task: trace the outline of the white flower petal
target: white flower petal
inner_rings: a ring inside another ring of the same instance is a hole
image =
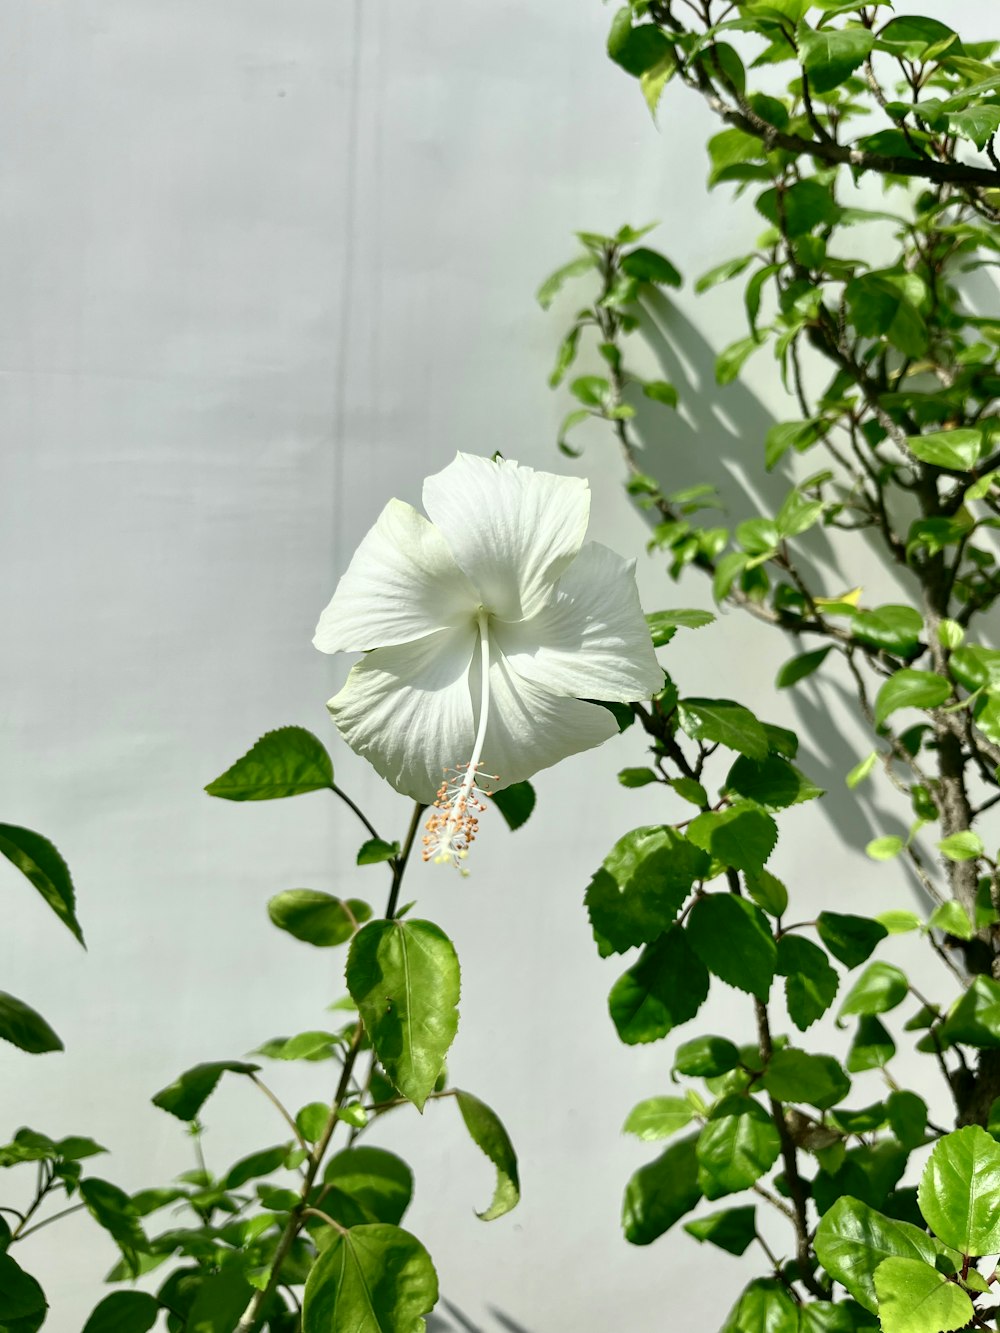
[[[517,674],[559,695],[627,702],[651,697],[663,686],[663,673],[656,660],[649,631],[640,606],[634,576],[634,563],[597,543],[587,543],[559,581],[556,597],[529,619],[511,624],[493,622],[491,634]]]
[[[569,756],[602,743],[618,732],[617,722],[609,710],[576,699],[556,696],[536,683],[519,677],[500,653],[493,651],[490,672],[490,710],[482,756],[482,773],[497,776],[496,789],[521,781]],[[473,665],[471,683],[478,725],[481,672],[477,657]],[[486,790],[495,787],[483,777]]]
[[[413,642],[378,649],[366,655],[351,671],[343,688],[327,705],[346,742],[399,792],[425,804],[433,802],[445,770],[470,760],[475,734],[468,670],[479,636],[473,624],[454,630],[444,630]]]
[[[326,609],[322,612],[313,642],[323,652],[360,651],[412,641],[436,631],[472,621],[480,599],[456,563],[440,533],[414,507],[394,499],[387,504],[375,524],[362,541]]]
[[[512,621],[535,613],[551,594],[552,586],[577,554],[583,542],[589,518],[590,496],[587,481],[535,471],[508,460],[495,461],[459,453],[453,463],[423,483],[423,508],[444,537],[457,562],[475,586],[487,611]]]

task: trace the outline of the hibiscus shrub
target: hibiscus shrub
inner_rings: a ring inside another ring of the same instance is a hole
[[[674,1091],[639,1103],[624,1130],[669,1145],[627,1183],[622,1215],[626,1240],[646,1246],[675,1226],[734,1255],[758,1245],[765,1269],[719,1317],[725,1333],[835,1329],[917,1333],[998,1325],[991,1290],[1000,1250],[1000,884],[988,813],[1000,798],[1000,654],[982,638],[1000,588],[994,531],[1000,524],[1000,316],[993,287],[985,314],[966,304],[964,275],[996,264],[1000,210],[1000,72],[993,42],[968,42],[938,19],[891,16],[882,4],[634,0],[613,17],[607,51],[666,123],[683,112],[663,91],[671,82],[704,99],[721,123],[709,146],[709,187],[751,194],[764,228],[751,247],[699,278],[698,292],[743,277],[747,333],[717,355],[720,403],[750,357],[771,348],[792,407],[789,418],[745,443],[743,457],[790,480],[778,510],[720,526],[714,489],[670,451],[670,413],[684,404],[682,386],[636,373],[634,347],[651,329],[670,330],[669,290],[682,282],[675,265],[628,225],[612,237],[580,232],[581,252],[541,287],[543,307],[569,282],[587,294],[560,346],[551,380],[578,400],[560,429],[559,448],[573,455],[570,433],[590,418],[606,422],[627,469],[627,491],[652,523],[651,549],[664,554],[674,580],[693,569],[710,578],[714,596],[802,645],[777,674],[778,690],[828,678],[845,684],[872,733],[872,752],[842,777],[853,791],[881,777],[906,798],[913,820],[907,836],[876,837],[866,852],[902,869],[899,905],[879,916],[823,910],[809,922],[788,906],[794,894],[767,869],[783,810],[823,795],[795,765],[797,738],[730,700],[681,698],[672,682],[633,713],[650,738],[650,765],[618,775],[627,787],[659,783],[691,805],[690,818],[631,831],[615,844],[587,891],[587,909],[601,956],[642,950],[610,991],[610,1014],[623,1043],[657,1041],[694,1018],[715,979],[746,994],[758,1035],[748,1046],[724,1034],[690,1036],[674,1048]],[[914,931],[950,970],[916,982],[878,953],[887,936]],[[854,1031],[846,1054],[812,1050],[805,1034],[837,1003],[837,1020]],[[898,575],[898,602],[863,605],[873,548]],[[916,1091],[901,1087],[891,1062],[902,1039],[927,1056],[928,1078]],[[656,643],[712,620],[702,611],[670,611],[648,617]],[[822,585],[816,535],[826,529],[854,591]],[[570,377],[591,336],[605,369]],[[876,263],[858,228],[875,223],[887,253]],[[946,1090],[949,1124],[928,1113],[933,1083]],[[786,93],[776,96],[771,66],[791,65]],[[757,1218],[762,1208],[786,1227],[782,1240]]]

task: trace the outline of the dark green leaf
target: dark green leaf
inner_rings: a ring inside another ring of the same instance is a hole
[[[964,138],[971,140],[981,152],[988,142],[1000,129],[1000,106],[994,105],[982,104],[969,107],[963,110],[946,114],[946,118],[951,129]]]
[[[786,662],[779,671],[775,683],[777,688],[787,688],[814,673],[821,665],[832,648],[828,646],[799,655]]]
[[[993,1137],[978,1125],[968,1125],[938,1140],[924,1169],[918,1191],[919,1209],[932,1230],[943,1242],[966,1255],[982,1256],[1000,1253],[1000,1215],[997,1208],[997,1183],[1000,1178],[1000,1146]]]
[[[423,1327],[423,1316],[431,1311],[438,1298],[438,1281],[428,1253],[416,1238],[396,1226],[376,1224],[355,1226],[345,1233],[337,1233],[315,1262],[306,1282],[302,1314],[302,1333],[418,1333]]]
[[[713,1200],[749,1187],[770,1169],[781,1153],[781,1138],[768,1112],[753,1098],[738,1094],[723,1098],[713,1110],[698,1139],[697,1154],[699,1164],[698,1183],[706,1198]]]
[[[297,939],[318,947],[339,945],[350,939],[359,925],[371,917],[371,907],[359,899],[342,900],[323,892],[306,889],[283,891],[268,902],[268,914],[274,924]]]
[[[684,1230],[700,1242],[707,1241],[733,1255],[742,1255],[753,1241],[756,1234],[756,1210],[753,1204],[719,1211],[684,1224]]]
[[[366,841],[358,851],[356,864],[360,866],[383,863],[393,860],[400,853],[400,846],[398,842],[387,842],[378,838],[373,838]]]
[[[829,952],[848,968],[854,968],[867,959],[879,942],[889,934],[886,928],[878,922],[868,918],[823,911],[817,919],[817,928],[821,939]]]
[[[348,957],[346,981],[376,1053],[386,1073],[401,1093],[421,1110],[440,1073],[458,1025],[459,966],[454,947],[442,930],[427,921],[398,920],[369,922],[354,936]]]
[[[959,1043],[980,1048],[1000,1048],[1000,985],[991,978],[978,974],[973,979],[948,1016],[938,1034],[944,1043]]]
[[[756,805],[742,801],[720,811],[708,811],[693,819],[688,828],[688,836],[691,842],[709,852],[714,859],[723,865],[753,874],[759,874],[777,841],[777,828],[774,820]]]
[[[775,226],[782,227],[789,237],[799,237],[819,226],[833,224],[840,218],[842,211],[834,199],[831,188],[813,177],[808,177],[782,189],[772,188],[760,195],[756,201],[757,210]]]
[[[65,862],[53,844],[39,834],[17,826],[0,824],[0,851],[35,887],[49,906],[82,945],[83,935],[75,913],[75,893],[69,870]]]
[[[201,1107],[214,1090],[224,1072],[248,1075],[258,1071],[259,1065],[236,1061],[221,1061],[200,1064],[182,1073],[175,1082],[162,1090],[152,1098],[153,1104],[182,1120],[190,1122],[196,1118]]]
[[[697,1205],[702,1196],[697,1180],[698,1166],[695,1147],[699,1135],[693,1134],[673,1144],[658,1158],[639,1169],[627,1183],[623,1202],[622,1223],[626,1239],[634,1245],[647,1245],[665,1233]]]
[[[750,1282],[729,1314],[719,1333],[798,1333],[798,1312],[797,1307],[784,1284],[776,1278],[758,1278]]]
[[[146,1293],[135,1291],[117,1291],[104,1298],[95,1308],[83,1329],[83,1333],[148,1333],[158,1318],[160,1307],[156,1299]]]
[[[522,781],[501,789],[491,795],[492,802],[499,811],[513,832],[525,824],[536,804],[536,794],[530,782]]]
[[[822,948],[798,935],[784,935],[777,942],[777,972],[785,977],[786,1002],[791,1019],[800,1031],[804,1031],[822,1016],[833,1002],[839,985],[839,977]]]
[[[305,728],[288,726],[267,733],[256,742],[250,750],[218,778],[204,788],[208,794],[224,799],[236,801],[277,799],[332,787],[334,781],[333,766],[329,755],[319,740]]]
[[[332,1157],[325,1168],[324,1182],[331,1187],[335,1197],[346,1196],[359,1212],[350,1222],[399,1224],[411,1201],[413,1193],[413,1175],[408,1165],[398,1156],[384,1149],[367,1145],[356,1145],[342,1150]]]
[[[7,993],[0,991],[0,1038],[30,1053],[43,1053],[65,1049],[62,1042],[45,1020],[26,1003]]]
[[[886,1101],[886,1109],[890,1126],[893,1133],[905,1149],[911,1150],[922,1145],[925,1138],[928,1116],[928,1108],[923,1099],[915,1093],[907,1090],[897,1090],[892,1092]]]
[[[493,1199],[488,1208],[477,1215],[483,1220],[493,1220],[511,1211],[518,1203],[520,1194],[517,1157],[507,1131],[493,1110],[473,1095],[459,1090],[456,1095],[462,1118],[473,1140],[496,1168],[497,1178]]]
[[[254,1288],[249,1284],[240,1267],[234,1264],[207,1276],[199,1285],[184,1325],[185,1333],[219,1333],[233,1329],[254,1294]]]
[[[872,1015],[865,1015],[860,1019],[857,1031],[844,1066],[849,1073],[856,1073],[871,1069],[882,1068],[895,1053],[896,1047],[890,1034],[878,1018]]]
[[[795,767],[780,757],[773,755],[762,761],[755,761],[742,756],[735,762],[726,779],[726,790],[773,810],[778,810],[822,796],[825,792],[812,783]]]
[[[621,269],[629,275],[642,281],[679,288],[682,284],[682,278],[675,266],[664,256],[655,250],[644,247],[639,247],[624,256],[621,261]]]
[[[710,972],[729,984],[752,994],[762,1001],[767,999],[776,966],[777,948],[761,909],[741,898],[728,893],[713,893],[700,898],[693,907],[688,921],[688,936],[692,948]]]
[[[226,1190],[236,1189],[251,1179],[267,1175],[282,1167],[288,1154],[290,1145],[286,1143],[258,1151],[241,1159],[231,1167],[225,1177],[224,1186]]]
[[[923,629],[923,619],[916,609],[907,605],[884,605],[874,610],[859,612],[851,621],[850,629],[853,637],[867,646],[901,656],[907,656],[917,648]]]
[[[909,988],[906,976],[898,967],[884,962],[877,962],[869,965],[856,981],[841,1006],[839,1018],[854,1014],[861,1015],[873,1015],[888,1012],[900,1004],[907,994]]]
[[[8,1253],[0,1253],[0,1319],[8,1326],[16,1320],[27,1319],[45,1311],[47,1304],[43,1290],[37,1281],[20,1267]]]
[[[623,1132],[632,1134],[645,1141],[653,1141],[669,1137],[689,1123],[694,1115],[693,1105],[684,1098],[661,1096],[646,1099],[635,1106],[625,1121]]]
[[[648,826],[633,830],[618,841],[592,879],[584,897],[598,949],[602,957],[656,940],[673,921],[696,880],[708,873],[709,857],[672,828],[665,826]]]
[[[643,394],[651,400],[672,408],[676,408],[679,400],[678,391],[673,385],[665,381],[647,381],[642,384]]]
[[[609,996],[609,1011],[621,1040],[630,1045],[653,1041],[665,1036],[675,1027],[694,1017],[708,993],[709,978],[705,968],[690,948],[683,928],[674,927],[644,949],[636,963],[617,980]]]
[[[672,47],[666,36],[654,25],[632,26],[630,10],[626,7],[618,11],[610,29],[607,45],[608,54],[612,61],[633,76],[639,77],[662,62],[672,57]]]
[[[845,1098],[850,1089],[850,1081],[835,1058],[829,1055],[811,1054],[791,1047],[775,1052],[764,1074],[763,1085],[778,1101],[803,1102],[822,1110],[830,1108]]]
[[[756,760],[766,759],[768,752],[767,736],[761,723],[748,709],[732,701],[696,698],[688,698],[678,704],[678,719],[683,730],[692,739],[718,743]]]
[[[117,1186],[91,1176],[80,1183],[80,1195],[94,1219],[112,1236],[122,1253],[123,1258],[135,1275],[139,1270],[138,1255],[149,1251],[149,1243],[142,1228],[137,1209],[129,1196]]]
[[[680,1045],[677,1050],[674,1062],[674,1071],[689,1077],[712,1078],[727,1072],[739,1063],[739,1051],[735,1044],[724,1037],[708,1035],[696,1038]]]
[[[850,74],[862,64],[874,47],[875,39],[871,31],[862,27],[826,28],[816,31],[801,22],[797,34],[801,59],[814,91],[821,93],[830,91],[840,86]]]

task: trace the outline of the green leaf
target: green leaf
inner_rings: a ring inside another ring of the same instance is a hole
[[[888,936],[889,931],[880,922],[864,917],[823,911],[817,917],[817,927],[821,940],[831,954],[851,970],[867,959],[880,941]]]
[[[828,92],[838,87],[861,65],[872,50],[875,43],[874,35],[868,30],[860,27],[826,28],[816,31],[801,22],[797,34],[800,56],[814,91],[819,93]]]
[[[640,767],[622,769],[617,775],[619,783],[626,788],[632,789],[644,787],[655,783],[659,780],[658,776],[652,769]]]
[[[722,1099],[713,1110],[698,1139],[697,1154],[699,1164],[698,1183],[706,1199],[713,1200],[749,1187],[770,1169],[781,1153],[781,1138],[767,1110],[751,1097],[737,1094]]]
[[[968,1125],[938,1140],[924,1169],[918,1189],[919,1207],[929,1226],[942,1241],[965,1255],[983,1256],[1000,1253],[1000,1214],[997,1209],[997,1182],[1000,1177],[1000,1146],[993,1137],[978,1125]]]
[[[831,225],[838,221],[842,213],[833,196],[831,188],[814,177],[808,177],[787,187],[768,189],[756,199],[756,208],[769,221],[786,232],[789,237],[800,237],[821,225]]]
[[[940,467],[962,471],[970,471],[979,459],[983,443],[983,431],[976,429],[962,428],[907,437],[907,445],[911,453],[920,460]]]
[[[762,870],[777,841],[777,827],[773,819],[754,804],[742,801],[720,811],[708,811],[696,817],[688,826],[688,836],[691,842],[709,852],[714,859],[723,865],[755,874]]]
[[[822,648],[801,654],[784,663],[778,673],[775,683],[777,688],[787,688],[814,673],[822,664],[831,649],[830,645]]]
[[[331,1205],[341,1212],[347,1200],[352,1207],[341,1219],[345,1225],[377,1223],[399,1225],[410,1203],[413,1193],[413,1175],[407,1163],[395,1154],[384,1149],[367,1145],[356,1145],[340,1151],[331,1158],[324,1171],[324,1182],[330,1189]]]
[[[877,1324],[862,1307],[851,1301],[836,1303],[824,1301],[806,1304],[800,1307],[800,1333],[877,1333]]]
[[[69,869],[54,845],[39,834],[17,826],[0,824],[0,851],[35,887],[49,906],[80,943],[84,943],[83,934],[75,913],[75,893]]]
[[[322,1137],[330,1119],[330,1108],[326,1102],[312,1102],[301,1108],[295,1117],[295,1124],[301,1135],[307,1142],[315,1144]]]
[[[966,1327],[976,1314],[969,1296],[930,1264],[918,1259],[891,1257],[881,1263],[875,1273],[874,1281],[881,1327],[884,1333],[944,1333]]]
[[[536,794],[530,782],[523,781],[511,785],[491,794],[491,802],[498,809],[512,831],[515,831],[525,824],[533,811],[536,803]]]
[[[318,947],[330,947],[342,944],[351,938],[357,928],[371,917],[371,907],[359,899],[342,900],[323,892],[306,889],[294,889],[277,894],[268,902],[268,914],[274,925],[300,940]]]
[[[815,1252],[826,1271],[836,1280],[870,1313],[878,1314],[878,1306],[874,1277],[880,1264],[889,1257],[917,1259],[934,1264],[939,1248],[925,1231],[909,1223],[892,1220],[855,1198],[844,1196],[837,1200],[821,1219],[815,1237]]]
[[[883,861],[893,859],[901,853],[905,845],[902,838],[896,835],[887,835],[870,841],[865,848],[866,853],[872,860]]]
[[[547,278],[537,291],[536,298],[543,309],[549,309],[556,296],[568,280],[592,271],[597,267],[597,260],[594,255],[584,254],[562,266]]]
[[[318,1258],[306,1281],[302,1313],[302,1333],[423,1333],[426,1326],[423,1316],[431,1311],[438,1298],[437,1276],[427,1251],[415,1237],[398,1227],[382,1224],[353,1226],[349,1231],[337,1234]]]
[[[948,1016],[939,1033],[943,1042],[964,1044],[980,1048],[1000,1048],[1000,985],[991,978],[977,974]]]
[[[0,991],[0,1038],[30,1053],[45,1053],[64,1049],[63,1043],[41,1015],[25,1003],[10,994]]]
[[[822,433],[822,422],[811,419],[775,423],[768,431],[765,437],[765,466],[768,471],[772,470],[790,448],[803,453],[818,441]],[[818,651],[828,652],[829,648]]]
[[[878,760],[878,753],[873,751],[856,765],[845,777],[845,785],[852,790],[869,776]]]
[[[957,862],[974,860],[983,855],[985,850],[980,836],[972,830],[965,830],[954,834],[938,842],[937,847],[948,859]]]
[[[601,957],[624,952],[637,945],[652,943],[671,925],[696,880],[708,873],[709,857],[669,826],[644,826],[631,831],[618,841],[590,882],[584,899]]]
[[[673,55],[672,46],[662,32],[654,25],[632,26],[630,10],[626,7],[618,11],[613,21],[608,37],[607,50],[610,59],[630,74],[639,77]]]
[[[224,799],[238,801],[277,799],[333,787],[334,779],[332,760],[321,742],[305,728],[288,726],[267,733],[256,742],[248,752],[220,776],[205,787],[207,794]]]
[[[146,1293],[135,1291],[117,1291],[104,1298],[95,1308],[83,1329],[83,1333],[148,1333],[158,1318],[160,1307],[156,1299]]]
[[[728,1316],[719,1333],[799,1333],[798,1309],[784,1284],[776,1278],[756,1278],[749,1283]]]
[[[653,613],[646,616],[654,647],[663,646],[671,640],[677,628],[701,628],[714,622],[716,618],[711,612],[694,609],[678,609]]]
[[[975,933],[975,928],[964,907],[957,900],[950,899],[938,905],[927,922],[929,929],[939,929],[960,939],[971,940]]]
[[[635,1245],[648,1245],[666,1232],[697,1205],[702,1196],[698,1181],[698,1164],[695,1147],[699,1135],[693,1134],[671,1145],[658,1158],[639,1169],[627,1183],[623,1202],[622,1225],[626,1240]]]
[[[185,1333],[220,1333],[224,1330],[235,1329],[237,1322],[254,1294],[254,1290],[237,1264],[231,1264],[219,1271],[211,1273],[200,1282],[184,1323]]]
[[[756,1210],[753,1204],[739,1207],[718,1211],[684,1224],[684,1230],[700,1242],[708,1241],[725,1251],[736,1256],[742,1255],[756,1237]]]
[[[672,408],[676,408],[679,400],[678,391],[673,385],[665,381],[647,381],[642,384],[642,393],[651,400]]]
[[[861,1018],[845,1063],[846,1070],[852,1074],[872,1069],[883,1068],[895,1053],[896,1048],[891,1036],[879,1019],[869,1014]]]
[[[497,1181],[492,1202],[486,1210],[477,1215],[483,1220],[493,1220],[511,1211],[518,1203],[520,1196],[517,1158],[513,1146],[505,1128],[493,1110],[471,1094],[458,1090],[456,1096],[463,1120],[474,1142],[494,1165],[497,1173]]]
[[[915,1093],[907,1090],[897,1090],[892,1092],[886,1101],[886,1109],[890,1126],[893,1133],[904,1148],[911,1150],[921,1146],[925,1139],[928,1117],[928,1108],[923,1099]]]
[[[837,993],[839,977],[822,948],[798,935],[786,934],[777,941],[777,972],[785,977],[786,1001],[790,1018],[800,1031],[804,1031],[821,1017],[831,1005]]]
[[[732,701],[697,698],[687,698],[678,704],[677,714],[681,729],[692,739],[721,744],[755,760],[764,760],[769,752],[767,736],[762,724],[748,709]]]
[[[353,937],[345,977],[374,1049],[387,1074],[399,1091],[421,1111],[441,1072],[458,1025],[459,966],[454,947],[442,930],[427,921],[398,920],[370,922]]]
[[[282,1167],[288,1154],[290,1145],[286,1143],[253,1153],[237,1161],[228,1171],[224,1180],[224,1186],[226,1190],[236,1189],[252,1179],[267,1175]],[[134,1203],[138,1196],[133,1196]],[[173,1201],[173,1197],[166,1201]]]
[[[757,336],[749,336],[733,342],[718,355],[715,368],[716,381],[721,386],[728,385],[736,379],[748,359],[763,343]]]
[[[152,1098],[153,1104],[186,1122],[194,1121],[204,1103],[215,1089],[224,1072],[250,1075],[259,1069],[259,1065],[236,1061],[219,1061],[199,1064],[181,1074],[175,1082],[162,1090]]]
[[[979,104],[956,112],[945,113],[949,128],[964,138],[971,140],[980,151],[984,150],[988,141],[1000,130],[1000,105]]]
[[[834,1057],[827,1055],[812,1054],[792,1048],[785,1048],[774,1053],[764,1073],[762,1082],[765,1089],[779,1101],[803,1102],[823,1110],[828,1109],[844,1099],[850,1090],[850,1080]]]
[[[728,281],[742,273],[752,263],[755,256],[750,254],[732,259],[715,267],[698,278],[695,284],[695,292],[700,294],[721,283]]]
[[[621,261],[621,269],[627,274],[641,281],[678,288],[682,286],[682,278],[675,266],[664,256],[657,251],[644,247],[639,247],[624,256]]]
[[[891,1011],[905,999],[909,988],[906,976],[898,967],[884,962],[876,962],[869,965],[856,981],[840,1008],[838,1020],[850,1015],[875,1015]]]
[[[812,783],[794,766],[780,757],[773,755],[762,761],[754,761],[742,756],[736,760],[727,777],[725,786],[727,791],[753,801],[772,810],[779,810],[820,797],[825,793]]]
[[[903,707],[926,709],[937,708],[951,696],[952,686],[947,679],[930,672],[905,668],[894,673],[881,687],[876,697],[874,710],[876,725],[882,726],[891,714]]]
[[[0,1252],[0,1319],[7,1325],[12,1325],[15,1320],[26,1320],[43,1312],[48,1308],[43,1290],[35,1278],[23,1270],[9,1254]],[[11,1333],[19,1333],[15,1326]]]
[[[727,1038],[706,1034],[679,1045],[674,1062],[674,1072],[691,1077],[714,1078],[734,1068],[739,1063],[740,1055],[737,1046]]]
[[[675,1027],[694,1017],[709,992],[709,977],[707,971],[689,945],[683,927],[673,927],[652,944],[646,946],[636,963],[617,980],[609,995],[609,1011],[621,1041],[630,1045],[645,1043],[663,1038]]]
[[[711,893],[697,900],[689,916],[688,935],[692,949],[710,971],[724,981],[765,1001],[768,995],[776,966],[777,948],[765,917],[759,908],[744,899],[728,893]]]
[[[669,1137],[690,1123],[694,1115],[694,1108],[686,1098],[656,1096],[638,1103],[629,1114],[623,1126],[623,1132],[632,1134],[645,1141],[654,1141]]]
[[[850,629],[853,638],[866,646],[901,656],[909,655],[918,647],[923,629],[923,618],[912,606],[890,604],[873,610],[860,612],[851,620]]]
[[[373,838],[366,841],[358,851],[356,862],[358,866],[377,864],[390,861],[400,854],[400,846],[398,842],[390,843],[378,838]]]
[[[117,1244],[126,1263],[135,1276],[139,1270],[138,1254],[149,1252],[149,1243],[142,1228],[137,1209],[129,1196],[115,1185],[94,1177],[89,1177],[81,1182],[79,1189],[81,1198],[98,1224],[110,1234]]]

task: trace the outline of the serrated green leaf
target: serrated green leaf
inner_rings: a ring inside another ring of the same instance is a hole
[[[753,874],[760,872],[777,842],[777,826],[772,818],[755,805],[742,801],[721,811],[707,811],[693,819],[688,827],[688,837],[691,842],[702,848],[721,864]]]
[[[415,1237],[400,1228],[384,1224],[359,1225],[336,1235],[315,1262],[306,1281],[302,1312],[302,1333],[424,1333],[424,1315],[430,1312],[438,1299],[438,1280],[427,1251]]]
[[[452,943],[441,929],[428,921],[395,919],[369,922],[353,937],[346,969],[347,987],[356,1004],[378,1059],[399,1092],[421,1111],[437,1080],[458,1026],[459,964]]]
[[[944,1333],[966,1327],[976,1314],[969,1296],[930,1264],[919,1259],[891,1257],[882,1262],[876,1270],[874,1278],[881,1327],[884,1333]]]
[[[795,766],[778,756],[772,755],[763,761],[754,761],[742,756],[736,760],[726,779],[725,789],[729,792],[753,801],[770,810],[779,810],[820,797],[825,792],[808,780]]]
[[[219,777],[205,787],[205,791],[212,796],[234,801],[265,800],[284,798],[326,788],[332,788],[334,780],[333,766],[329,755],[319,740],[306,729],[296,726],[288,726],[267,733],[254,744],[249,751]]]
[[[764,1073],[763,1086],[776,1100],[806,1103],[822,1110],[828,1109],[844,1099],[850,1090],[850,1080],[833,1056],[809,1053],[789,1047],[775,1052]]]
[[[621,269],[627,274],[644,282],[678,288],[682,286],[682,278],[675,266],[664,256],[657,251],[646,247],[639,247],[622,256]]]
[[[549,276],[538,289],[536,297],[542,309],[549,309],[556,296],[569,279],[588,273],[596,268],[597,261],[594,255],[582,255],[562,266]]]
[[[691,739],[718,743],[756,760],[765,760],[769,751],[767,736],[762,724],[748,709],[732,701],[700,698],[688,698],[678,703],[678,719],[682,729]]]
[[[691,947],[708,969],[722,980],[765,1001],[768,996],[776,965],[777,948],[765,916],[756,906],[742,898],[726,893],[711,893],[697,900],[689,916],[687,931]]]
[[[707,854],[669,826],[644,826],[631,831],[618,841],[592,879],[584,897],[598,949],[602,957],[655,941],[672,923],[695,882],[708,872],[709,860]]]
[[[697,1152],[699,1166],[698,1183],[705,1197],[713,1200],[749,1187],[770,1169],[781,1153],[781,1139],[775,1124],[763,1106],[751,1097],[737,1094],[722,1099],[713,1110],[698,1139]]]
[[[815,1252],[826,1271],[843,1286],[869,1313],[878,1314],[878,1305],[874,1277],[879,1265],[890,1256],[917,1259],[933,1265],[938,1252],[935,1242],[926,1232],[911,1224],[890,1219],[857,1199],[847,1196],[837,1200],[821,1219],[815,1237]]]
[[[874,34],[866,28],[855,27],[812,29],[800,22],[797,34],[800,55],[814,91],[821,93],[830,91],[840,86],[848,76],[861,65],[875,46]]]
[[[675,1027],[693,1018],[707,995],[709,987],[708,972],[690,946],[683,928],[674,926],[653,943],[646,946],[636,963],[617,980],[609,995],[609,1011],[621,1041],[630,1045],[645,1043],[663,1038]]]
[[[324,1185],[328,1187],[328,1212],[344,1225],[380,1223],[395,1226],[400,1223],[412,1199],[414,1183],[412,1171],[402,1158],[384,1149],[365,1144],[355,1144],[336,1153],[328,1162],[324,1171]]]
[[[791,1019],[800,1031],[804,1031],[825,1013],[835,998],[839,984],[839,977],[822,948],[798,935],[783,935],[777,942],[777,973],[785,977],[786,1002]]]

